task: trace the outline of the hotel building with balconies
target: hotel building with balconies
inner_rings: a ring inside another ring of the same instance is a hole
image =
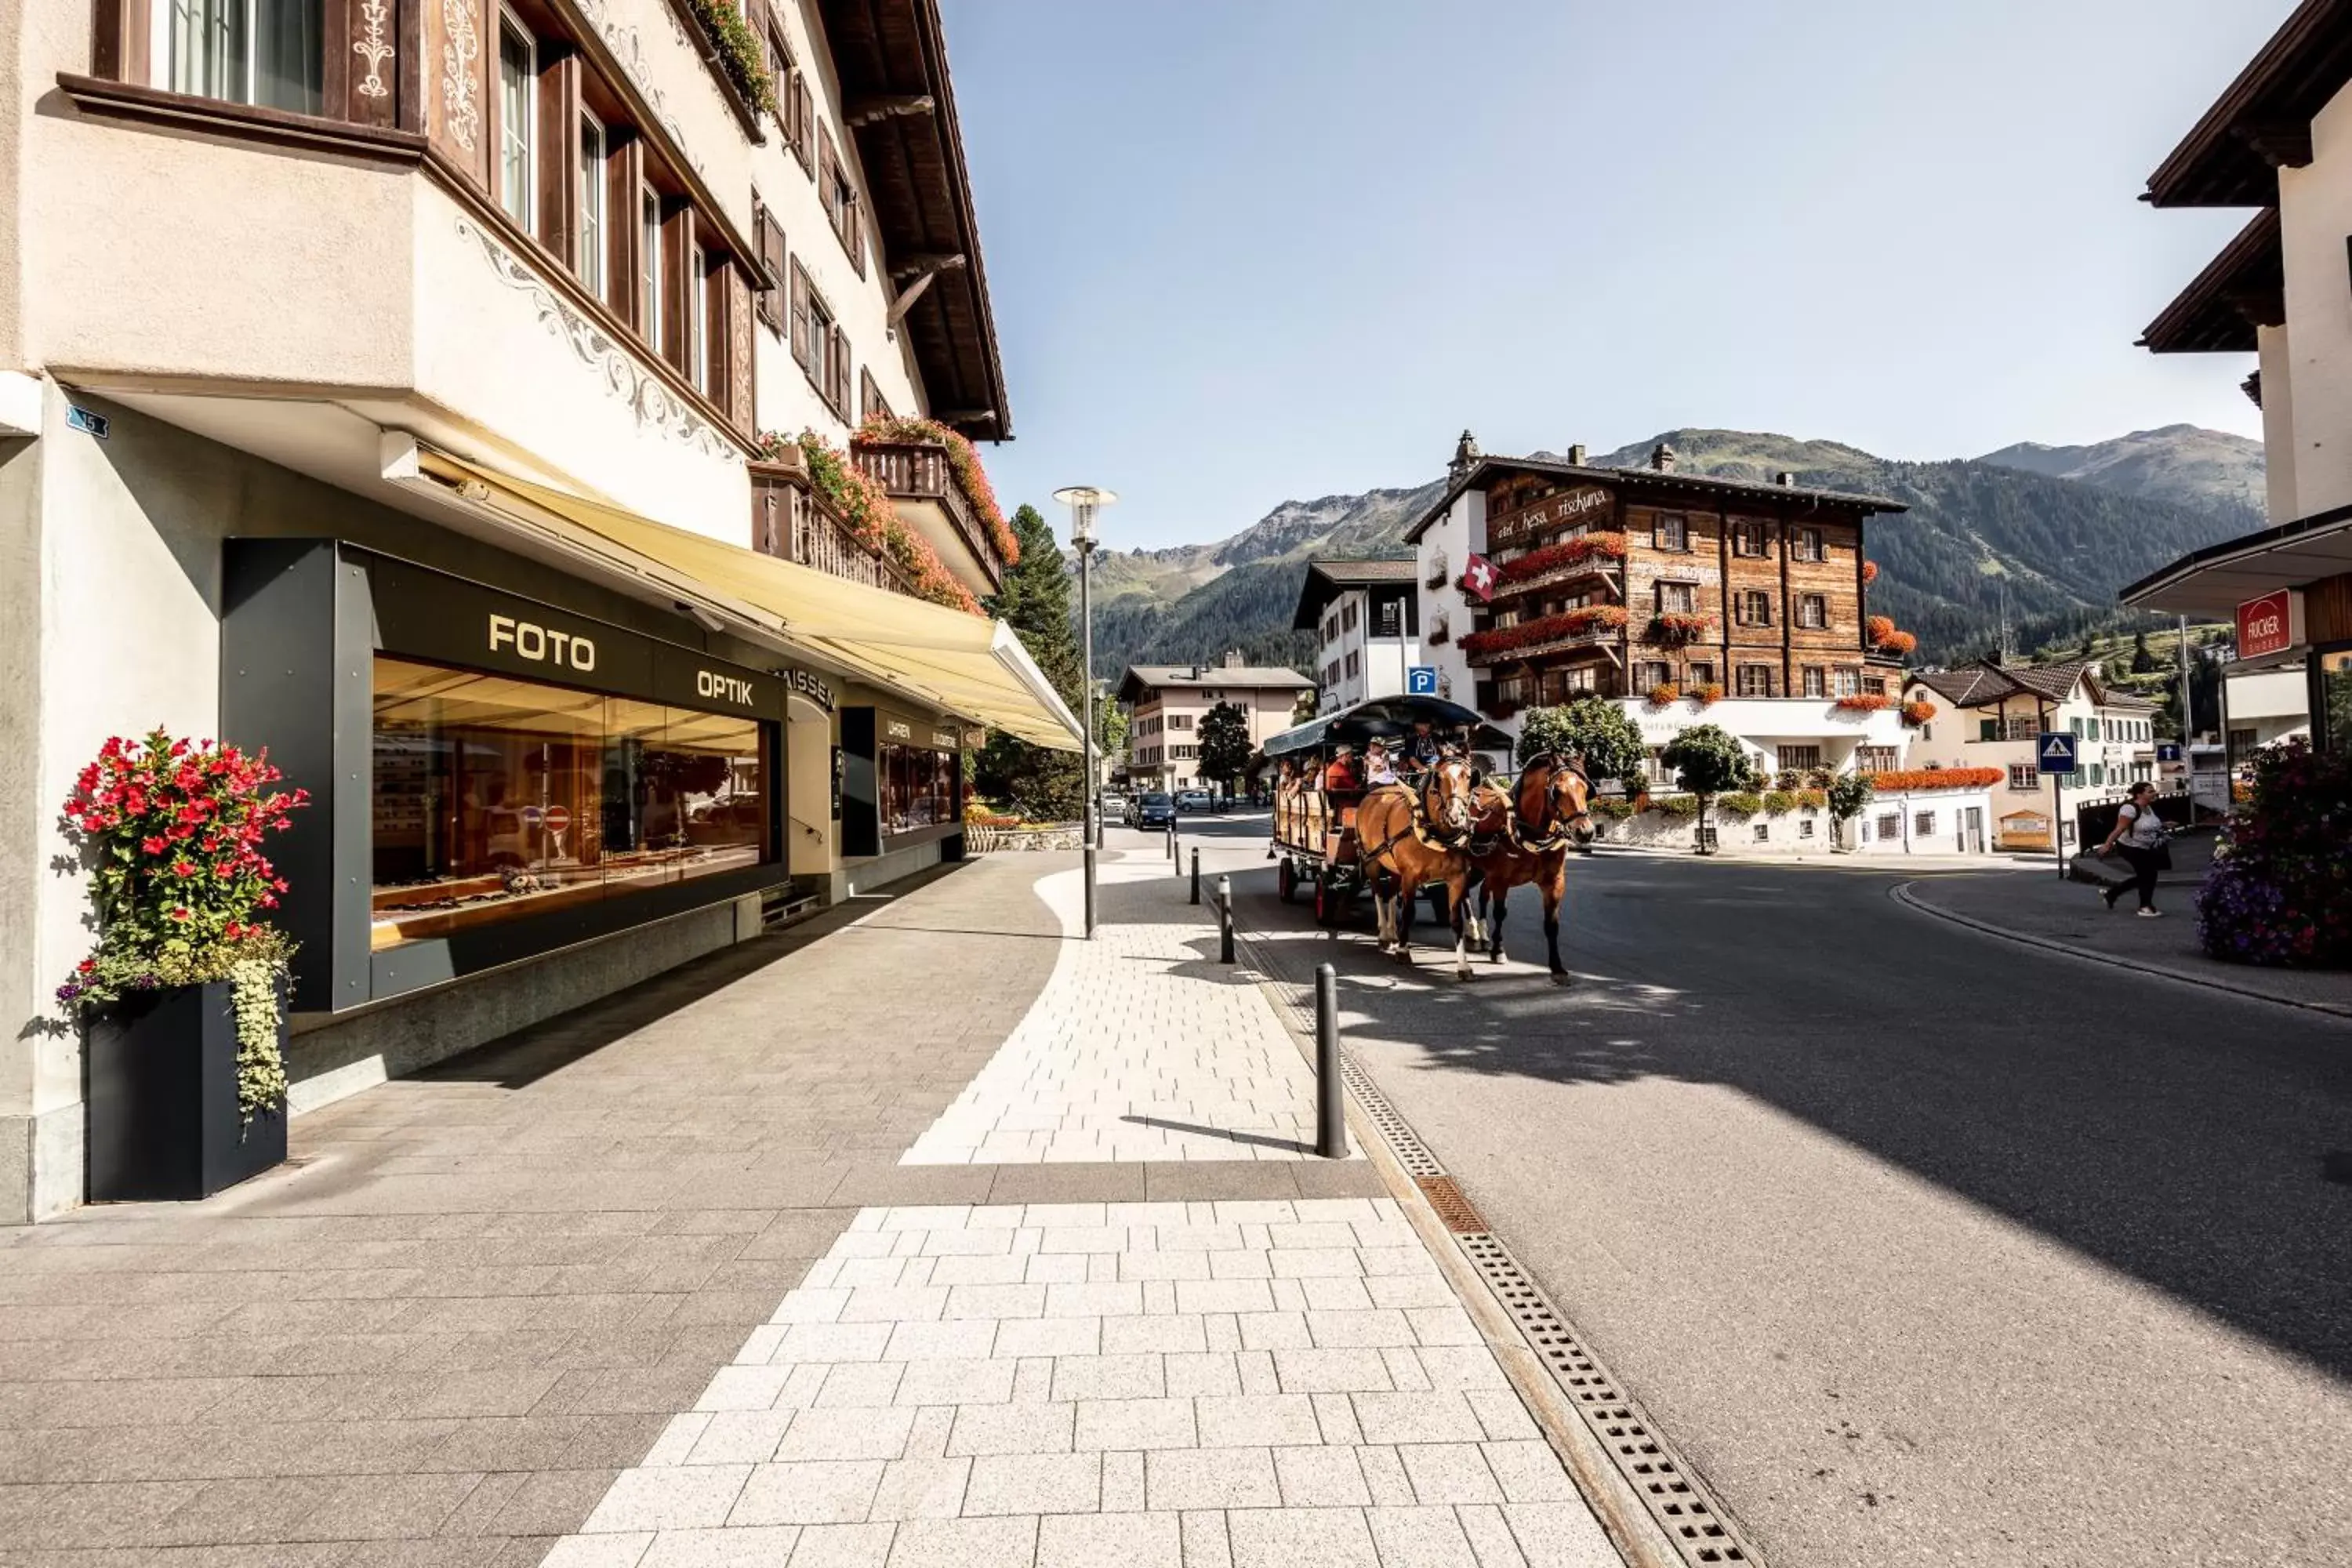
[[[961,753],[986,726],[1075,750],[1076,724],[1009,630],[978,614],[1014,548],[968,444],[1013,433],[940,23],[933,0],[752,0],[746,16],[685,0],[91,0],[0,9],[0,801],[5,801],[0,978],[12,1025],[0,1056],[0,1221],[58,1212],[81,1194],[79,1045],[51,992],[89,947],[85,879],[61,871],[56,806],[107,736],[164,729],[260,748],[314,797],[278,846],[295,961],[290,1107],[297,1114],[754,933],[781,910],[874,887],[961,852]]]
[[[1622,702],[1654,753],[1693,723],[1715,723],[1732,732],[1767,772],[1899,768],[1907,738],[1894,703],[1901,670],[1869,642],[1863,524],[1869,516],[1906,510],[1893,500],[1797,487],[1787,474],[1771,484],[1682,472],[1663,446],[1645,469],[1591,467],[1580,447],[1564,460],[1484,456],[1465,432],[1443,497],[1406,531],[1417,552],[1424,661],[1438,667],[1441,693],[1513,730],[1521,710],[1594,696]]]

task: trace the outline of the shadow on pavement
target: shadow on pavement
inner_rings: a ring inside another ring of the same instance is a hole
[[[1574,865],[1561,946],[1574,982],[1556,988],[1543,972],[1539,916],[1515,907],[1506,931],[1515,962],[1457,982],[1449,955],[1421,947],[1409,969],[1380,957],[1367,931],[1320,932],[1305,907],[1276,900],[1270,869],[1235,874],[1236,907],[1286,981],[1306,984],[1318,962],[1336,965],[1353,1042],[1373,1065],[1604,1086],[1657,1078],[1726,1087],[1753,1097],[2334,1372],[2352,1378],[2352,1191],[2321,1178],[2326,1152],[2352,1147],[2352,1025],[2014,946],[1898,907],[1886,890],[1909,874],[1822,875],[1816,869],[1603,856]],[[1548,1135],[1607,1138],[1606,1101],[1575,1102],[1600,1120]]]

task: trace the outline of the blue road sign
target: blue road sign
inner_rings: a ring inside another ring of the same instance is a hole
[[[2159,763],[2177,763],[2182,760],[2182,747],[2179,742],[2159,742],[2157,745],[2157,758]]]
[[[1409,667],[1407,673],[1407,694],[1417,696],[1437,696],[1439,689],[1438,670],[1434,666]]]
[[[2077,739],[2073,734],[2059,732],[2043,732],[2037,738],[2037,767],[2042,773],[2066,775],[2077,771]]]

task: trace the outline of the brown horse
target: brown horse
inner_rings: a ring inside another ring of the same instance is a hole
[[[1477,926],[1493,963],[1501,962],[1507,895],[1513,887],[1532,883],[1541,892],[1549,969],[1556,978],[1567,975],[1558,951],[1559,915],[1566,894],[1565,868],[1571,843],[1588,844],[1595,835],[1590,806],[1591,784],[1580,768],[1557,755],[1546,752],[1529,761],[1508,790],[1489,782],[1479,785],[1475,795],[1475,838],[1493,841],[1493,847],[1473,860],[1479,880]]]
[[[1381,951],[1411,963],[1410,936],[1413,904],[1419,889],[1436,883],[1444,889],[1454,942],[1457,973],[1465,981],[1472,976],[1465,946],[1466,904],[1474,868],[1465,848],[1473,816],[1471,763],[1465,758],[1449,755],[1432,766],[1421,783],[1418,799],[1411,787],[1402,784],[1384,785],[1369,793],[1356,811],[1362,872],[1372,886],[1378,913]]]

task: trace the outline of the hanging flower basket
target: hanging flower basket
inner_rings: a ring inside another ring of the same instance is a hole
[[[1935,717],[1938,710],[1933,702],[1921,700],[1902,703],[1900,710],[1901,719],[1906,726],[1914,728],[1924,726]]]
[[[63,810],[65,834],[89,868],[99,943],[56,994],[86,1025],[88,1170],[91,1200],[199,1199],[280,1162],[285,1156],[284,995],[292,945],[266,918],[288,887],[261,849],[268,835],[290,827],[289,812],[307,804],[307,792],[271,790],[281,775],[266,759],[208,741],[194,743],[157,730],[137,742],[111,737],[79,775]]]
[[[1882,693],[1864,692],[1841,696],[1834,700],[1833,707],[1842,713],[1863,714],[1885,710],[1894,706],[1894,700]]]

